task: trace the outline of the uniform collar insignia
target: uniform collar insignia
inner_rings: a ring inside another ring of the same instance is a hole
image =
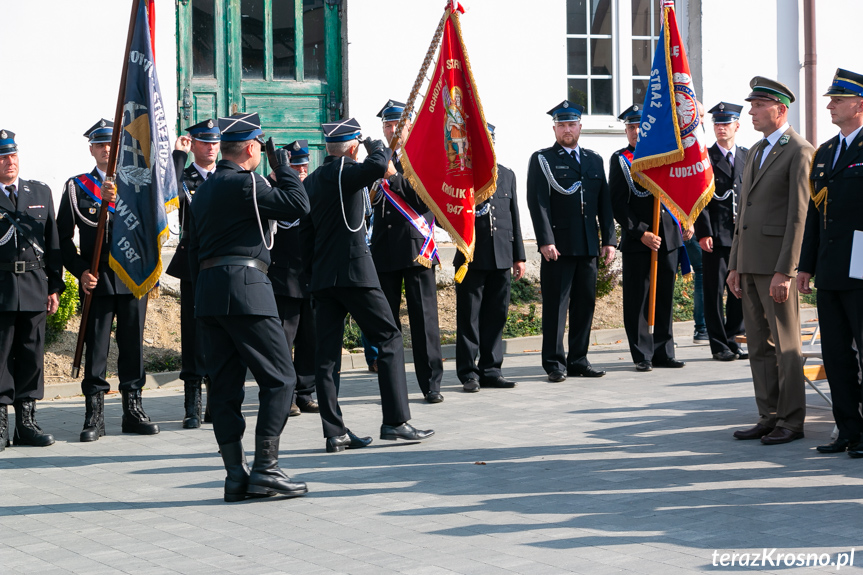
[[[786,145],[790,139],[790,135],[786,134],[779,139],[779,144],[782,146]]]

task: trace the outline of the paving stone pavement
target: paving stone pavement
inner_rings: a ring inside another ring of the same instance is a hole
[[[732,439],[731,433],[756,421],[748,361],[721,363],[709,359],[709,348],[682,344],[677,356],[688,361],[686,368],[636,374],[623,345],[593,346],[590,360],[610,373],[604,378],[547,383],[536,352],[506,356],[504,374],[521,382],[515,390],[484,389],[475,395],[462,393],[451,361],[446,361],[443,404],[424,404],[412,373],[408,374],[414,425],[437,430],[433,439],[419,444],[395,444],[377,439],[380,413],[376,381],[363,370],[342,375],[342,406],[352,430],[376,437],[369,449],[325,454],[319,419],[310,413],[290,420],[282,439],[281,464],[295,478],[308,482],[310,492],[305,498],[225,504],[221,499],[224,474],[210,424],[199,430],[181,430],[182,388],[145,391],[145,408],[163,432],[147,437],[120,434],[120,397],[106,399],[107,436],[94,443],[78,443],[84,409],[81,397],[39,403],[38,421],[58,438],[50,448],[9,447],[0,456],[0,573],[254,574],[543,574],[798,573],[862,572],[861,567],[787,566],[779,553],[817,554],[822,561],[849,561],[843,554],[862,545],[863,461],[817,454],[813,447],[828,442],[833,423],[829,411],[809,409],[805,439],[773,448]],[[777,549],[757,566],[719,566],[723,553],[759,553]],[[256,387],[248,386],[246,448],[251,458],[256,408]],[[807,392],[810,404],[824,404],[814,392]],[[863,548],[853,560],[863,566]]]

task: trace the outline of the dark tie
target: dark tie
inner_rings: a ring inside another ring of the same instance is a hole
[[[733,156],[732,152],[728,152],[726,158],[729,165],[733,168],[734,164],[733,163]]]
[[[766,138],[761,141],[755,160],[755,166],[756,164],[755,172],[759,171],[762,164],[762,158],[764,150],[769,144],[769,142]]]
[[[843,137],[839,153],[834,162],[833,167],[835,169],[839,161],[847,150],[847,139]]]
[[[12,204],[17,212],[17,200],[16,185],[10,185],[5,187],[7,192],[8,192],[9,198]]]
[[[576,152],[576,150],[572,150],[570,153],[575,162],[580,165],[578,155]]]

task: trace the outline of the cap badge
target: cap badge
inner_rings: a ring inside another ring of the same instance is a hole
[[[106,125],[106,123],[104,119],[100,121],[100,127],[105,127]]]
[[[567,108],[569,107],[569,103],[566,101],[564,101],[562,105],[563,108]]]
[[[0,138],[5,139],[8,137],[7,133],[4,129],[3,131],[0,131]]]
[[[297,151],[301,149],[301,147],[298,142],[295,142],[293,146],[293,148],[296,152]]]
[[[719,104],[719,109],[722,110],[726,109],[725,108],[725,105],[722,103]]]
[[[213,123],[212,119],[210,119],[207,124],[207,126],[210,130],[211,129],[214,127],[214,123]]]
[[[640,108],[636,105],[633,105],[632,110],[637,112],[639,109]]]

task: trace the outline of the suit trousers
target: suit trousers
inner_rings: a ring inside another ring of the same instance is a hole
[[[556,261],[541,260],[540,274],[543,310],[542,323],[542,364],[546,373],[589,366],[587,356],[590,333],[595,307],[595,300],[597,273],[597,258],[592,256],[559,256]],[[563,338],[566,327],[567,311],[569,315],[568,356],[564,353]]]
[[[654,334],[649,333],[648,323],[651,252],[624,252],[622,256],[623,312],[625,329],[633,362],[650,361],[661,362],[674,357],[673,324],[673,296],[678,264],[678,250],[667,251],[659,250],[658,255]]]
[[[204,367],[204,349],[200,342],[195,315],[195,287],[191,281],[181,280],[181,295],[180,299],[181,307],[181,358],[182,364],[179,378],[185,382],[199,382],[206,374]]]
[[[817,292],[818,315],[821,328],[821,345],[824,365],[832,397],[834,418],[839,431],[839,438],[857,441],[863,433],[863,418],[860,411],[861,400],[861,370],[863,366],[860,352],[863,348],[863,290],[831,290],[819,288]]]
[[[788,300],[783,303],[775,303],[768,290],[774,274],[741,274],[742,301],[745,327],[756,401],[761,424],[770,427],[778,426],[797,432],[802,432],[805,415],[805,383],[803,378],[798,295],[795,278],[791,280]]]
[[[244,387],[247,368],[252,374],[259,389],[259,406],[255,434],[259,436],[271,437],[281,435],[286,423],[296,383],[296,377],[282,326],[277,317],[245,315],[207,316],[198,318],[202,342],[207,350],[205,367],[211,381],[209,403],[215,437],[220,445],[237,442],[243,438],[246,426],[242,408],[245,392]]]
[[[736,353],[741,350],[735,340],[735,336],[745,333],[743,321],[742,301],[732,294],[726,283],[730,253],[730,247],[714,247],[713,252],[703,252],[704,308],[705,321],[710,342],[711,353],[715,354],[726,350]],[[724,309],[723,313],[723,297],[726,293]]]
[[[314,311],[312,307],[310,298],[294,298],[280,295],[276,295],[276,304],[289,349],[293,349],[293,363],[297,379],[295,395],[305,401],[310,401],[315,390],[315,343],[316,339]]]
[[[457,375],[462,384],[471,378],[482,380],[500,377],[503,358],[503,347],[502,340],[504,327],[507,319],[510,296],[510,284],[511,272],[509,268],[500,270],[480,270],[469,268],[465,277],[461,283],[456,285],[457,317],[456,360]],[[480,360],[477,365],[477,354]]]
[[[411,339],[415,371],[418,383],[424,396],[431,391],[439,392],[443,373],[443,364],[440,340],[435,273],[434,269],[417,266],[391,272],[378,272],[379,281],[398,329],[402,331],[399,313],[401,301],[401,290],[403,281],[410,326]]]
[[[333,437],[347,433],[338,400],[341,359],[346,315],[350,313],[368,340],[379,349],[378,361],[378,380],[384,424],[399,425],[410,419],[404,361],[404,349],[402,335],[391,315],[389,304],[380,289],[360,287],[334,287],[314,292],[313,299],[317,335],[316,366],[316,388],[324,436]]]
[[[129,391],[142,389],[145,384],[145,374],[143,362],[143,335],[146,316],[148,297],[138,299],[132,294],[113,295],[93,296],[89,313],[85,343],[86,343],[84,377],[82,381],[82,393],[86,396],[110,390],[110,384],[105,380],[112,325],[115,318],[117,324],[115,335],[119,354],[118,365],[119,387],[120,391]]]
[[[30,399],[35,400],[42,399],[44,392],[44,355],[46,311],[40,312],[0,312],[0,357],[3,365],[0,371],[0,405],[10,405],[15,401]]]

